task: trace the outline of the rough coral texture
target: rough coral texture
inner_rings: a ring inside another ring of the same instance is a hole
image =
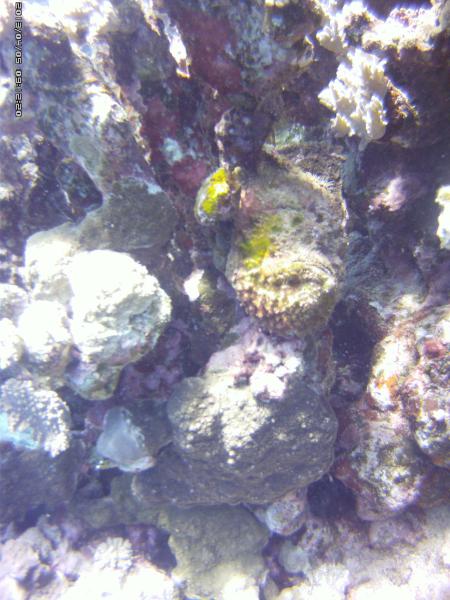
[[[144,267],[125,254],[104,250],[76,254],[68,270],[68,278],[73,294],[70,305],[72,313],[70,326],[74,341],[81,353],[81,359],[90,362],[117,364],[123,364],[137,358],[143,347],[153,347],[162,329],[169,319],[171,310],[170,300],[153,276],[149,275]]]
[[[421,337],[437,330],[435,317],[422,319],[416,338],[412,329],[406,329],[384,338],[375,349],[373,364],[366,392],[358,403],[351,411],[347,432],[348,454],[337,461],[335,467],[336,475],[357,493],[357,510],[361,518],[371,520],[402,511],[411,504],[430,504],[446,494],[449,479],[447,470],[440,470],[434,465],[445,466],[447,461],[449,437],[448,411],[443,400],[445,384],[442,378],[449,352],[442,342],[435,341],[436,353],[426,351],[427,342],[431,349],[434,344]],[[430,489],[431,481],[440,483]]]
[[[239,339],[222,351],[213,355],[203,376],[185,379],[176,387],[168,405],[168,414],[173,430],[173,444],[161,452],[155,468],[137,477],[135,488],[142,500],[172,499],[180,504],[216,504],[226,501],[233,504],[243,502],[263,503],[272,501],[290,490],[301,487],[318,478],[329,467],[336,425],[334,417],[327,404],[326,395],[333,378],[332,366],[329,360],[326,335],[317,345],[302,341],[277,342],[259,332],[249,320],[243,320],[234,333]]]
[[[28,313],[36,308],[44,308],[50,305],[48,298],[58,298],[61,323],[59,335],[54,325],[52,335],[60,338],[59,346],[53,345],[53,359],[42,344],[49,344],[47,326],[48,318],[41,321],[40,346],[34,350],[37,341],[30,339],[30,360],[49,363],[47,371],[51,373],[50,362],[55,361],[61,375],[67,365],[72,344],[76,345],[80,357],[77,366],[65,371],[66,380],[86,398],[105,398],[112,394],[123,366],[139,357],[153,347],[171,315],[171,301],[161,288],[156,278],[149,274],[145,268],[127,254],[108,250],[78,251],[80,242],[73,239],[58,228],[35,236],[29,240],[26,257],[27,280],[33,296],[39,299],[32,303],[21,319],[26,321]],[[38,336],[37,330],[27,326],[25,337]],[[71,314],[68,320],[64,311]],[[63,322],[68,330],[62,329]]]
[[[361,2],[357,1],[344,4],[326,0],[317,4],[323,16],[323,28],[317,34],[318,42],[337,55],[339,63],[336,79],[319,94],[319,99],[328,107],[337,113],[332,125],[340,135],[359,135],[363,147],[372,140],[383,137],[389,122],[395,125],[391,139],[405,146],[413,146],[444,139],[447,131],[447,124],[439,131],[439,112],[449,106],[450,99],[447,87],[441,76],[440,69],[429,68],[429,57],[445,36],[445,25],[439,22],[439,16],[444,6],[437,4],[427,8],[394,8],[385,20],[378,17]],[[437,50],[436,62],[445,61],[444,54]],[[413,73],[420,73],[420,77],[413,77]],[[360,105],[358,99],[365,100]]]
[[[19,333],[13,322],[10,319],[4,318],[0,320],[0,370],[5,370],[18,363],[23,353],[23,341],[19,334]]]
[[[2,483],[2,494],[0,494],[1,521],[5,524],[12,521],[22,521],[26,515],[43,508],[50,511],[70,500],[76,490],[80,473],[80,464],[84,457],[84,450],[79,442],[74,441],[68,449],[52,458],[49,452],[42,450],[28,450],[16,449],[11,447],[3,449],[0,461],[0,476]],[[27,486],[22,485],[26,480]]]
[[[266,525],[270,532],[284,536],[288,536],[299,530],[306,520],[307,516],[306,505],[306,489],[302,488],[288,493],[265,508],[260,508],[255,511],[255,515]]]
[[[20,535],[9,539],[1,545],[0,578],[0,590],[2,597],[20,599],[25,598],[30,587],[36,585],[46,598],[53,599],[61,598],[74,599],[87,594],[97,600],[107,595],[125,594],[129,599],[164,600],[180,600],[180,593],[176,585],[167,575],[148,560],[134,560],[132,543],[126,538],[112,535],[104,535],[98,540],[78,544],[77,548],[73,548],[73,538],[67,536],[64,528],[52,522],[46,517],[41,517],[36,525]],[[80,533],[69,521],[68,526],[72,526],[75,536]]]
[[[248,511],[240,507],[209,507],[184,510],[170,508],[159,516],[159,525],[172,532],[169,545],[177,560],[177,564],[174,575],[184,582],[187,595],[195,597],[211,597],[223,600],[231,600],[238,597],[257,599],[259,587],[265,572],[261,551],[267,540],[267,532]]]
[[[304,569],[301,581],[268,597],[278,600],[300,600],[326,596],[337,600],[377,598],[391,594],[406,599],[411,597],[440,599],[448,594],[448,579],[446,575],[448,544],[448,507],[439,507],[419,516],[413,512],[384,522],[374,522],[367,534],[353,530],[343,535],[344,522],[333,524],[323,521],[309,522],[299,543],[285,542],[284,560],[288,560],[292,569]],[[340,539],[339,548],[335,544],[335,539]]]
[[[1,413],[7,417],[9,433],[6,439],[10,438],[15,440],[19,446],[23,444],[34,449],[41,448],[48,452],[53,458],[69,447],[70,441],[70,430],[71,422],[70,413],[66,405],[56,392],[48,389],[43,389],[36,387],[31,380],[20,380],[11,378],[1,387],[0,396]]]
[[[70,359],[70,350],[73,342],[65,307],[58,301],[37,300],[29,303],[18,319],[18,331],[24,343],[25,349],[25,358],[33,370],[50,379],[55,387],[63,382],[63,375]]]
[[[383,101],[388,88],[388,80],[384,71],[384,62],[375,55],[354,47],[351,42],[351,29],[356,23],[369,24],[373,18],[362,3],[358,1],[345,4],[340,11],[337,1],[323,3],[325,25],[316,36],[321,45],[338,55],[339,63],[335,79],[329,83],[328,87],[321,91],[318,98],[326,107],[337,114],[330,124],[338,136],[359,136],[362,148],[370,141],[383,137],[387,123],[387,116]]]
[[[370,141],[382,138],[385,132],[387,121],[386,112],[383,105],[383,100],[388,88],[388,80],[384,73],[383,64],[376,56],[357,49],[347,54],[345,62],[341,62],[337,70],[336,78],[319,95],[320,101],[328,108],[336,113],[336,117],[332,121],[331,125],[338,136],[358,136],[362,141],[363,146]]]
[[[278,259],[264,256],[259,265],[247,274],[237,275],[234,280],[234,285],[244,307],[249,314],[258,318],[264,330],[277,334],[301,336],[318,330],[326,324],[337,300],[337,281],[331,265],[324,256],[317,253],[306,252],[293,259]]]
[[[27,305],[28,300],[26,292],[21,288],[15,285],[2,283],[0,286],[0,311],[2,318],[6,318],[11,320],[16,323],[19,316]]]
[[[226,273],[246,311],[256,317],[266,331],[285,336],[301,336],[321,330],[325,326],[338,299],[345,240],[343,231],[344,213],[338,193],[330,191],[321,180],[289,164],[267,161],[242,189],[239,210],[237,217],[237,233],[227,262]]]

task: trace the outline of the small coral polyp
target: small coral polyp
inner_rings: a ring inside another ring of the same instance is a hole
[[[337,279],[332,266],[326,257],[317,252],[307,251],[303,254],[295,258],[271,256],[264,258],[259,266],[246,272],[241,270],[234,276],[233,285],[242,304],[247,313],[258,318],[263,328],[270,333],[288,337],[293,336],[301,337],[318,330],[325,326],[337,301],[338,291]]]

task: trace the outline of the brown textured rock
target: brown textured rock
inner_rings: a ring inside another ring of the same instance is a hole
[[[270,502],[319,478],[328,468],[332,460],[336,424],[334,415],[325,399],[333,378],[333,369],[330,360],[330,339],[326,336],[314,343],[308,341],[277,342],[261,333],[247,318],[231,332],[239,336],[236,342],[211,357],[204,376],[184,379],[176,388],[168,405],[168,413],[173,429],[173,445],[161,451],[155,468],[135,477],[134,490],[144,503],[167,499],[181,505],[249,502],[259,504]]]
[[[445,308],[421,318],[417,323],[402,324],[377,344],[366,393],[347,413],[347,424],[342,434],[348,452],[341,455],[334,467],[335,475],[355,491],[357,502],[357,512],[361,518],[369,520],[379,519],[402,511],[410,505],[426,506],[441,502],[447,497],[450,478],[449,470],[436,468],[448,465],[448,409],[445,404],[446,390],[443,371],[448,352],[440,346],[426,341],[426,337],[439,329],[439,313],[445,312]],[[428,352],[442,354],[430,360],[423,351],[428,347]]]

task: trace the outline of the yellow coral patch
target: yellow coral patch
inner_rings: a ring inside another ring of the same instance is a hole
[[[272,253],[274,245],[273,239],[276,233],[280,233],[282,226],[281,218],[277,215],[273,215],[268,217],[263,221],[254,227],[252,231],[240,245],[240,248],[244,256],[244,264],[246,268],[250,269],[258,267],[266,257]]]

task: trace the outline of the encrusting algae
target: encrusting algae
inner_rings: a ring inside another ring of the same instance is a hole
[[[233,184],[231,176],[224,167],[220,167],[211,175],[207,177],[201,186],[196,198],[195,209],[194,207],[195,215],[200,224],[205,225],[209,225],[213,224],[219,220],[228,220],[231,207],[231,202],[233,190]]]
[[[240,244],[240,249],[245,257],[244,260],[244,265],[249,269],[257,267],[262,263],[264,259],[271,255],[276,244],[275,238],[276,234],[281,232],[282,228],[282,222],[280,217],[276,215],[272,215],[263,220],[262,222],[255,226],[248,236]]]

